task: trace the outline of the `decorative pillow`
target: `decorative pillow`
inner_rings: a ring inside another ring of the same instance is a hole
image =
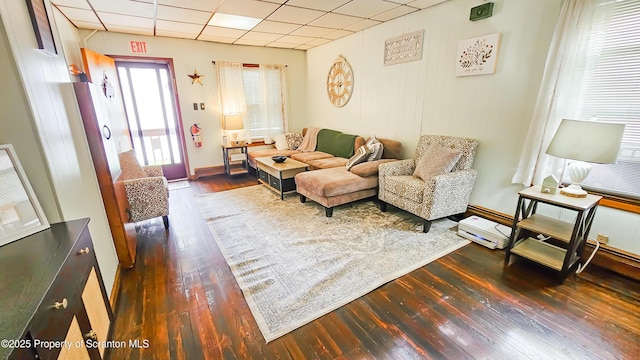
[[[302,134],[296,133],[287,133],[285,135],[288,146],[289,149],[293,150],[297,150],[298,148],[301,144],[303,140],[303,138]]]
[[[436,143],[432,145],[428,146],[422,157],[418,161],[413,175],[422,179],[422,180],[426,180],[432,177],[450,172],[461,157],[461,152],[448,148]]]
[[[123,152],[118,155],[121,169],[121,179],[124,180],[143,178],[148,177],[137,160],[134,148],[130,150]]]
[[[275,142],[275,146],[277,150],[287,150],[289,149],[287,141],[285,134],[280,134],[273,136],[273,141]]]
[[[367,161],[373,161],[380,160],[382,157],[383,152],[384,148],[381,142],[374,136],[370,137],[367,141],[365,145],[369,150],[370,153],[368,157]]]
[[[369,162],[364,162],[354,166],[349,170],[354,174],[363,177],[372,176],[378,174],[378,169],[379,165],[385,163],[389,162],[398,161],[395,159],[383,159],[375,161]]]
[[[369,149],[364,145],[357,149],[354,155],[347,161],[346,165],[346,169],[349,170],[354,166],[360,163],[367,161],[369,154]]]

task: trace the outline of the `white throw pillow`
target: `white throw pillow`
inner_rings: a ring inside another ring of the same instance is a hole
[[[276,149],[279,150],[285,150],[289,149],[287,140],[285,134],[280,134],[273,136],[273,141],[274,139]]]
[[[369,153],[367,161],[374,161],[379,160],[382,158],[383,150],[383,145],[374,135],[367,139],[365,146],[369,149]]]

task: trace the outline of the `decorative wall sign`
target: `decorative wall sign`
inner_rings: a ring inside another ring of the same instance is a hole
[[[500,37],[500,33],[494,33],[478,37],[459,41],[456,62],[456,76],[464,76],[490,74],[495,73]]]
[[[53,34],[49,20],[44,2],[44,0],[26,0],[26,1],[35,35],[39,48],[53,54],[57,54],[56,46],[54,41]]]
[[[384,65],[389,65],[419,60],[422,58],[423,40],[423,30],[418,31],[406,34],[386,40],[385,44]]]

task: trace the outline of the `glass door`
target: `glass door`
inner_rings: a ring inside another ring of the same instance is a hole
[[[186,178],[187,176],[183,151],[183,138],[180,131],[172,79],[169,69],[169,65],[165,63],[116,61],[116,66],[120,82],[133,144],[139,162],[148,165],[161,165],[167,180]]]

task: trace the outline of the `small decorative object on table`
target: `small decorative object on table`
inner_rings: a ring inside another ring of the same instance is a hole
[[[278,155],[279,156],[274,156],[271,158],[274,162],[279,163],[283,163],[287,158],[286,156]]]
[[[541,187],[541,192],[549,194],[555,194],[557,189],[559,185],[559,182],[555,176],[551,175],[548,175],[543,181],[543,183]]]

